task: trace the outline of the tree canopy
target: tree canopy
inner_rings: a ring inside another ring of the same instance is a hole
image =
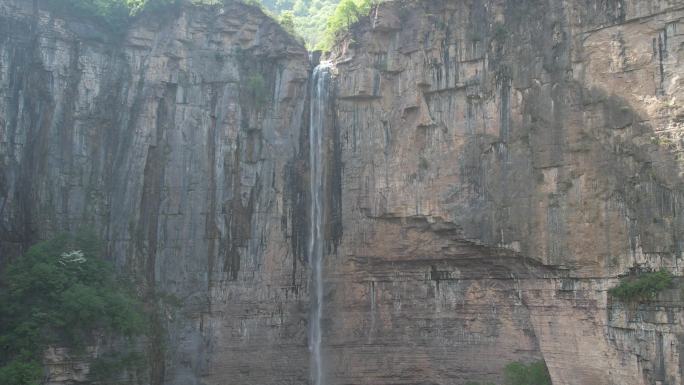
[[[263,0],[262,4],[269,10],[278,15],[281,22],[287,30],[289,25],[297,34],[303,38],[308,48],[314,50],[329,50],[338,34],[347,28],[361,17],[369,13],[373,0]]]
[[[6,385],[28,385],[37,384],[42,375],[42,356],[48,346],[68,347],[76,350],[96,341],[95,334],[125,338],[136,337],[146,331],[147,321],[141,301],[131,289],[132,285],[115,271],[114,266],[102,259],[99,243],[93,236],[84,234],[75,236],[62,235],[51,240],[39,243],[29,249],[27,253],[8,264],[0,277],[0,383]]]

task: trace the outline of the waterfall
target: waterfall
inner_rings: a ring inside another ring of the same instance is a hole
[[[322,271],[323,267],[324,239],[323,231],[324,209],[323,205],[324,199],[324,141],[326,117],[326,110],[328,106],[328,91],[330,79],[329,64],[321,63],[314,69],[312,79],[310,114],[309,140],[310,148],[310,223],[309,246],[309,261],[312,273],[311,282],[312,286],[311,295],[310,325],[309,336],[309,347],[311,354],[311,376],[314,385],[323,385],[323,363],[321,351],[322,336],[321,327],[321,319],[323,308],[323,280]]]

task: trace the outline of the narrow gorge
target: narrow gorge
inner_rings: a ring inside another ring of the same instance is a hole
[[[103,241],[106,258],[135,278],[135,288],[150,304],[154,296],[175,299],[156,313],[153,331],[143,339],[148,371],[134,382],[146,385],[436,385],[507,384],[506,367],[512,363],[544,362],[553,385],[683,385],[684,379],[684,0],[403,0],[380,2],[340,35],[329,53],[312,52],[258,7],[233,0],[211,4],[185,3],[143,15],[116,33],[96,19],[51,8],[46,0],[0,0],[0,269],[25,254],[31,245],[60,233],[89,228]],[[45,385],[94,384],[89,378],[96,345],[85,354],[67,346],[52,346],[42,358]],[[614,287],[650,272],[668,272],[672,283],[649,298],[631,301],[617,295]]]

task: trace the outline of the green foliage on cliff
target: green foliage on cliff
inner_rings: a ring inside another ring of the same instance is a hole
[[[101,258],[99,242],[91,235],[68,236],[64,235],[35,245],[23,256],[11,262],[2,273],[0,291],[0,384],[28,385],[38,383],[42,373],[41,360],[44,351],[49,345],[71,347],[75,352],[94,341],[94,331],[108,336],[133,337],[146,331],[146,318],[141,302],[131,288],[131,284],[117,274],[113,266]]]
[[[182,0],[50,0],[47,4],[51,7],[70,11],[98,18],[105,22],[111,26],[120,26],[126,23],[130,17],[144,10],[154,10],[163,8],[172,5],[179,4]]]
[[[546,365],[544,361],[537,361],[527,365],[519,362],[513,362],[507,365],[504,370],[505,385],[552,385],[551,379]]]
[[[673,275],[669,272],[665,270],[645,273],[635,278],[624,278],[616,287],[609,289],[609,294],[614,297],[624,301],[633,301],[637,302],[648,301],[654,299],[658,293],[672,285]]]
[[[544,360],[526,364],[519,362],[510,362],[504,369],[504,385],[552,385],[551,378]],[[492,383],[483,383],[471,381],[466,383],[466,385],[495,385]]]
[[[281,23],[285,30],[302,38],[309,49],[329,50],[339,33],[345,30],[361,17],[368,14],[372,4],[381,0],[236,0],[248,4],[260,7]],[[225,0],[44,0],[40,3],[51,9],[57,9],[81,16],[93,17],[116,30],[121,30],[137,15],[147,12],[154,12],[184,3],[205,4],[222,4]]]
[[[339,34],[349,28],[352,24],[357,22],[360,18],[369,14],[372,4],[372,0],[341,0],[333,13],[328,19],[325,31],[321,39],[316,48],[326,51],[330,50]]]
[[[279,17],[278,21],[283,28],[289,33],[293,35],[297,34],[295,24],[295,17],[292,11],[287,10],[281,13]]]
[[[292,30],[298,35],[302,37],[308,48],[312,49],[318,45],[326,28],[328,18],[332,15],[335,10],[339,0],[257,0],[262,2],[264,7],[277,16],[279,20],[285,19],[288,23],[291,21]]]
[[[247,77],[246,81],[244,85],[247,93],[248,98],[258,107],[265,105],[269,100],[270,95],[270,91],[267,84],[265,78],[260,74],[256,73]]]
[[[38,385],[43,372],[43,370],[39,363],[35,361],[29,361],[13,360],[0,368],[0,382],[5,385]]]
[[[260,0],[264,7],[278,16],[279,20],[286,30],[295,32],[303,38],[308,48],[325,51],[330,49],[339,33],[345,30],[351,25],[370,12],[371,5],[381,0]]]

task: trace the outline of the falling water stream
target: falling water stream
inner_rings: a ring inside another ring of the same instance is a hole
[[[321,63],[313,70],[311,96],[309,137],[310,151],[310,217],[309,258],[312,274],[311,281],[312,285],[311,298],[309,346],[311,354],[311,376],[314,385],[323,385],[323,363],[321,351],[322,334],[321,329],[321,319],[323,308],[323,279],[322,275],[324,246],[323,228],[324,210],[323,204],[324,188],[324,160],[323,147],[325,131],[326,111],[328,104],[328,91],[330,79],[329,63]]]

